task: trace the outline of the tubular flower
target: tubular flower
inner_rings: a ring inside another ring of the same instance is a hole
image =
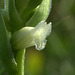
[[[25,27],[21,29],[20,30],[15,32],[14,34],[13,32],[12,39],[12,44],[14,49],[17,50],[23,49],[31,46],[36,46],[34,47],[38,50],[40,50],[44,49],[47,41],[46,38],[51,32],[51,27],[52,29],[51,25],[51,21],[48,25],[45,21],[41,21],[36,27]]]

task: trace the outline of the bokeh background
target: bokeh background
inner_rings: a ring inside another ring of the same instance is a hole
[[[28,49],[26,55],[25,71],[25,75],[75,75],[75,0],[53,0],[52,5],[52,9],[50,14],[47,20],[47,22],[52,22],[52,31],[51,35],[46,39],[48,40],[47,43],[46,48],[44,50],[40,51],[35,50],[33,47]]]
[[[53,0],[52,5],[52,9],[49,16],[47,20],[48,24],[50,22],[52,22],[52,30],[51,35],[46,39],[48,40],[47,43],[46,48],[44,50],[40,51],[35,50],[35,48],[34,47],[28,48],[25,57],[26,55],[25,62],[25,75],[75,75],[75,0]],[[1,67],[0,65],[0,75],[6,75],[6,71],[5,73],[4,69],[1,64],[0,62]],[[3,72],[4,70],[4,73],[1,72]]]

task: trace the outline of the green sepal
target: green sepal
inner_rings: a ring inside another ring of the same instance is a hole
[[[22,28],[23,27],[22,23],[22,19],[21,19],[19,14],[16,9],[15,2],[15,0],[9,0],[9,24],[7,25],[11,25],[8,27],[10,27],[10,31],[13,32],[14,32]]]
[[[1,0],[0,1],[0,7],[1,5]]]
[[[43,0],[39,7],[32,17],[31,18],[27,23],[26,26],[29,26],[27,25],[32,26],[36,26],[40,21],[45,20],[46,20],[50,12],[52,4],[52,0]]]
[[[15,61],[14,58],[11,45],[8,37],[6,28],[4,22],[3,18],[1,14],[1,8],[0,11],[0,59],[5,69],[8,71],[9,75],[15,75],[17,71],[17,66]]]

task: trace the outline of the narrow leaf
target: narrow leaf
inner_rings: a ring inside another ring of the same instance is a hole
[[[15,75],[15,74],[17,70],[16,64],[13,56],[12,50],[8,37],[6,28],[4,22],[3,18],[1,14],[1,9],[0,12],[0,59],[6,70],[8,71],[9,75]]]
[[[2,0],[0,0],[0,5],[2,9],[3,7],[3,5],[4,1]]]
[[[15,1],[13,0],[9,0],[9,21],[10,19],[9,24],[11,28],[12,33],[13,32],[20,29],[23,25],[22,26],[22,21],[16,9],[15,5]]]

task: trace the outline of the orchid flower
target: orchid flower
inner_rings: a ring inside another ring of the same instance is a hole
[[[45,21],[41,21],[36,27],[24,27],[18,31],[17,30],[14,34],[13,32],[12,39],[12,44],[14,49],[19,50],[23,49],[28,47],[35,46],[35,47],[37,50],[41,50],[44,49],[47,41],[46,38],[49,34],[50,35],[52,27],[51,26],[51,21],[48,25]]]

